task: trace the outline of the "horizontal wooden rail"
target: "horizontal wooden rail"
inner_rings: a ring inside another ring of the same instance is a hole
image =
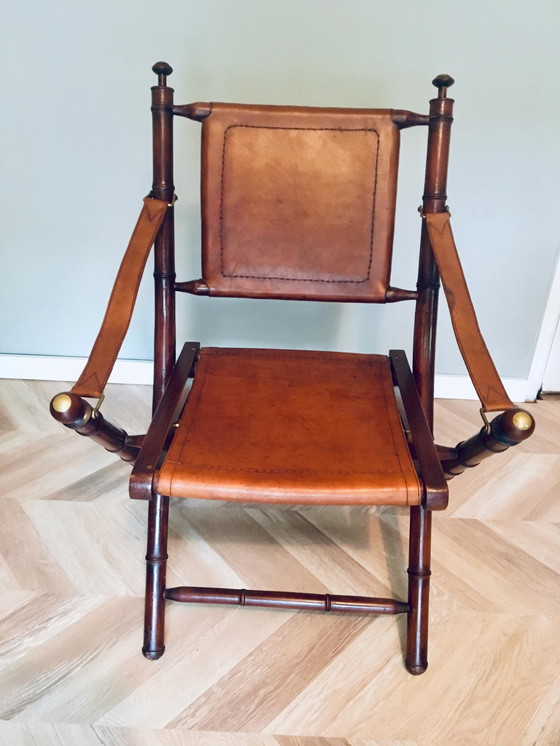
[[[203,603],[291,609],[383,614],[392,614],[407,613],[409,604],[394,599],[341,595],[300,593],[273,591],[216,588],[181,586],[167,589],[164,594],[166,599],[184,603]]]

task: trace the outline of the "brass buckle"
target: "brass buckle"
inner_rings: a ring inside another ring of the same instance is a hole
[[[418,211],[422,219],[425,219],[426,216],[423,210],[423,205],[418,206]],[[444,210],[444,212],[448,213],[451,218],[450,206],[446,204]]]
[[[105,398],[105,394],[101,393],[100,397],[98,397],[97,403],[93,409],[92,413],[92,417],[96,417]]]
[[[178,195],[174,194],[171,202],[167,202],[167,206],[169,207],[173,207],[175,203],[178,199]],[[157,199],[157,198],[153,196],[152,192],[150,192],[147,196],[147,198],[153,199]]]
[[[484,407],[481,407],[479,411],[482,419],[484,423],[486,431],[490,433],[491,427],[490,422],[487,417],[485,412]]]

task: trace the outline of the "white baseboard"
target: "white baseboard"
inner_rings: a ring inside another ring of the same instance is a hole
[[[463,376],[457,375],[435,375],[435,397],[447,399],[460,399],[475,400],[479,398],[470,379],[467,375]],[[501,378],[508,395],[513,402],[533,401],[535,397],[529,394],[529,382],[525,379]]]
[[[33,380],[49,380],[67,382],[73,382],[77,380],[85,365],[87,358],[75,357],[41,356],[0,354],[0,378],[7,378]],[[117,360],[110,378],[109,383],[136,384],[151,384],[153,380],[153,363],[149,361],[127,360]]]
[[[31,380],[76,381],[86,362],[86,358],[0,354],[0,378],[26,379]],[[153,366],[152,361],[117,360],[109,382],[125,384],[152,384]],[[462,399],[474,400],[478,398],[468,376],[454,375],[435,375],[435,398]],[[503,382],[510,397],[515,403],[534,399],[532,395],[528,396],[529,386],[528,380],[522,379],[504,378]]]

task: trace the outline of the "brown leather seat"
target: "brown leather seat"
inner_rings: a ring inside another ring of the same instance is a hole
[[[433,81],[438,90],[427,114],[391,109],[344,109],[199,103],[176,106],[166,78],[173,70],[165,62],[154,65],[159,85],[152,87],[154,182],[124,257],[101,329],[83,374],[71,390],[52,399],[51,410],[58,421],[95,440],[133,465],[129,495],[149,501],[144,646],[145,657],[156,659],[163,655],[165,601],[219,603],[407,615],[406,668],[415,675],[426,670],[432,511],[447,507],[447,479],[526,438],[535,428],[531,416],[512,405],[482,340],[453,239],[446,203],[447,165],[453,101],[446,96],[453,79],[442,74]],[[166,586],[168,514],[171,497],[295,504],[392,505],[409,508],[410,515],[407,600],[276,591]],[[175,296],[178,291],[207,296],[363,303],[416,302],[412,373],[403,350],[380,355],[288,350],[215,348],[187,342],[176,359]],[[155,245],[155,317],[154,414],[146,435],[130,438],[81,397],[100,397],[128,327],[141,275],[153,241]],[[435,446],[432,433],[436,318],[440,277],[447,296],[457,342],[486,413],[503,411],[473,437],[454,448]],[[177,116],[196,120],[202,127],[201,210],[202,221],[201,278],[177,283],[174,266],[173,118]],[[428,127],[417,289],[399,289],[390,285],[400,131],[413,126]]]
[[[410,455],[397,408],[388,358],[384,356],[284,350],[203,348],[200,353],[194,383],[171,446],[154,482],[156,492],[174,497],[304,504],[384,504],[419,505],[422,489]]]

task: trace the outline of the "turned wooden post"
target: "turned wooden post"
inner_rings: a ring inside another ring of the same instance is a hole
[[[64,392],[55,396],[50,403],[50,412],[57,421],[81,435],[90,438],[101,445],[108,451],[118,456],[124,461],[134,463],[139,451],[138,447],[129,443],[129,437],[125,431],[106,420],[100,412],[96,410],[85,400],[78,395],[71,392]]]
[[[418,298],[415,315],[413,361],[413,372],[422,403],[429,425],[433,430],[433,404],[435,349],[439,286],[439,274],[431,246],[425,221],[422,221],[419,267],[417,284]],[[425,179],[422,209],[423,214],[445,212],[447,199],[447,178],[450,136],[452,122],[453,100],[446,97],[447,89],[455,82],[449,75],[438,75],[432,83],[438,88],[438,98],[430,100],[429,129]]]
[[[515,408],[506,411],[494,418],[489,424],[484,426],[478,433],[469,439],[458,444],[450,457],[441,459],[441,464],[445,475],[448,480],[461,473],[466,469],[476,466],[484,460],[497,453],[503,452],[525,440],[534,432],[535,424],[533,417],[523,409]]]
[[[153,409],[156,409],[174,365],[176,352],[175,323],[175,305],[174,222],[174,211],[170,209],[154,243],[155,320]],[[152,99],[153,145],[153,179],[151,196],[167,202],[172,205],[174,201],[173,166],[173,101],[174,89],[167,86],[167,76],[173,72],[171,66],[164,62],[157,62],[152,69],[158,76],[158,85],[151,88]]]
[[[174,211],[170,209],[155,242],[155,264],[154,268],[155,296],[154,379],[153,400],[154,413],[162,397],[175,364],[176,352],[174,234]],[[143,654],[149,659],[156,660],[164,654],[164,617],[169,497],[153,494],[148,507],[148,528],[146,562],[146,588]],[[153,173],[152,196],[174,204],[173,166],[173,89],[167,86],[167,78],[173,71],[171,66],[165,62],[158,62],[151,68],[158,77],[158,85],[152,87],[153,159]]]
[[[412,507],[410,516],[408,606],[406,667],[410,673],[420,674],[428,668],[427,651],[431,542],[432,511],[420,506]],[[429,426],[433,432],[434,365],[439,283],[439,275],[425,222],[422,221],[418,279],[417,283],[418,297],[415,315],[413,353],[413,374]],[[449,75],[438,75],[432,83],[438,90],[438,98],[430,100],[428,145],[422,210],[424,214],[446,211],[446,191],[450,133],[452,121],[453,100],[446,97],[447,89],[455,82]]]

